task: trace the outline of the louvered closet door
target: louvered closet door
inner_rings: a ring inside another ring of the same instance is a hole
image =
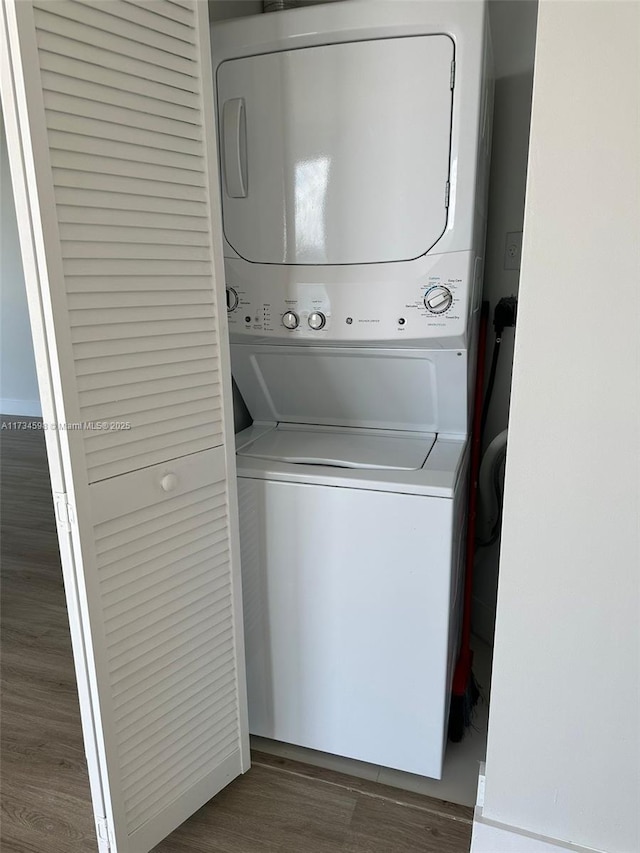
[[[2,93],[46,422],[75,425],[47,436],[95,813],[101,848],[126,853],[147,851],[248,766],[248,754],[230,383],[221,262],[213,102],[206,4],[183,0],[33,0],[3,1]]]

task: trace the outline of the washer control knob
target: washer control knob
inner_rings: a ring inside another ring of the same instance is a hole
[[[282,319],[282,323],[287,329],[292,330],[296,329],[299,324],[299,319],[296,313],[289,311],[283,314]]]
[[[226,292],[226,296],[227,310],[229,313],[234,311],[238,307],[239,301],[238,293],[235,289],[231,287],[227,287]]]
[[[308,324],[311,329],[316,330],[320,330],[325,326],[326,322],[326,318],[324,314],[320,312],[311,312],[308,318]]]
[[[441,314],[447,311],[450,307],[453,301],[453,295],[449,289],[441,285],[435,285],[428,290],[425,295],[424,300],[425,307],[433,314]]]

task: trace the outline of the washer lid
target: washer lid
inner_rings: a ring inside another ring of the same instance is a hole
[[[274,423],[305,424],[312,428],[327,427],[400,431],[410,434],[423,433],[465,434],[467,427],[467,368],[460,350],[428,349],[396,349],[368,347],[276,345],[258,342],[231,345],[232,372],[240,392],[254,421]]]
[[[412,471],[422,468],[436,440],[435,433],[407,433],[358,429],[309,428],[301,425],[281,424],[238,451],[239,456],[251,457],[291,463],[328,466],[355,469],[401,470]]]

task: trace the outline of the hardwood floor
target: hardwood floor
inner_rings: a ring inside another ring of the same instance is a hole
[[[66,609],[43,436],[42,432],[0,430],[0,521],[2,582],[0,604],[1,635],[0,644],[2,726],[0,731],[2,822],[0,845],[1,853],[94,853],[96,847]],[[5,417],[4,424],[19,419]]]
[[[0,732],[2,823],[0,846],[1,853],[95,853],[96,847],[61,571],[42,431],[0,429],[1,481],[0,486],[2,585],[0,607],[1,631],[0,659],[2,728]],[[276,757],[254,752],[252,769],[213,799],[155,849],[157,853],[407,853],[464,853],[469,849],[472,809]],[[21,419],[5,416],[4,423]]]

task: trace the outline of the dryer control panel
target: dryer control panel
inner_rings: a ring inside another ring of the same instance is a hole
[[[261,270],[261,281],[256,283],[253,265],[236,258],[226,258],[226,301],[230,333],[235,340],[246,340],[247,336],[293,343],[408,341],[412,342],[444,338],[464,338],[471,310],[479,303],[481,286],[481,269],[471,252],[422,257],[410,264],[354,267],[349,270],[350,280],[345,281],[345,267],[340,268],[340,281],[330,281],[331,267],[288,268],[280,266]]]
[[[461,338],[465,336],[470,312],[480,299],[481,269],[471,252],[421,257],[410,264],[388,265],[388,277],[381,279],[381,267],[353,266],[351,281],[345,281],[344,266],[340,272],[340,281],[331,281],[331,268],[305,267],[302,275],[298,267],[295,281],[288,281],[288,269],[280,266],[262,270],[260,283],[254,281],[252,265],[237,258],[225,258],[227,278],[226,299],[230,334],[237,340],[246,340],[247,336],[293,343],[404,341],[412,342],[445,338]]]

